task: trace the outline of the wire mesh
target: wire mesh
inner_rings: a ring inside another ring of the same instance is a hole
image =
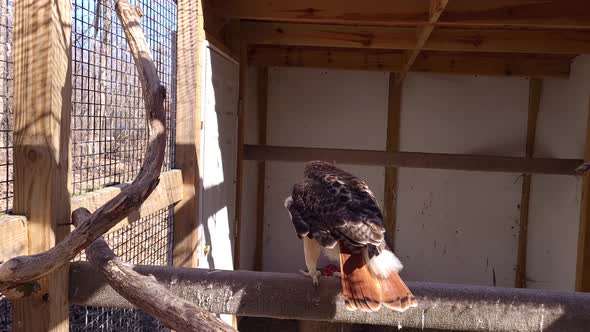
[[[13,145],[12,136],[13,122],[12,124],[13,86],[13,55],[12,51],[13,29],[13,5],[12,0],[0,0],[0,213],[6,213],[12,211],[13,189],[13,172],[12,149]],[[0,332],[9,331],[11,327],[12,312],[10,302],[5,299],[0,294]]]
[[[0,0],[0,212],[5,213],[12,210],[13,189],[12,146],[13,148],[12,135],[13,121],[12,117],[13,75],[12,43],[13,35],[12,12],[13,8],[12,4],[12,0]]]
[[[136,73],[136,69],[121,26],[117,19],[113,0],[73,0],[72,54],[72,161],[73,195],[96,190],[114,184],[131,181],[137,174],[142,163],[147,141],[145,110],[141,87]],[[167,90],[165,105],[167,124],[167,145],[163,171],[173,168],[175,127],[175,35],[177,22],[176,3],[172,0],[131,0],[143,10],[142,24],[161,82]],[[105,236],[111,247],[124,260],[135,264],[154,265],[171,265],[172,232],[172,213],[170,209],[165,209]],[[157,321],[139,310],[70,306],[70,331],[168,331]],[[85,259],[83,252],[76,260]]]
[[[123,260],[134,264],[149,265],[172,265],[172,225],[173,209],[169,207],[161,210],[134,223],[126,226],[112,233],[106,235],[105,239],[116,254]],[[90,307],[72,305],[70,312],[70,331],[77,331],[162,331],[170,331],[155,319],[139,310]],[[83,251],[75,260],[87,260]]]
[[[73,193],[80,194],[113,184],[130,181],[136,176],[142,161],[147,142],[145,110],[142,92],[133,60],[128,48],[122,28],[116,17],[113,0],[75,0],[73,4],[72,42],[73,46],[72,139]],[[174,33],[176,29],[176,6],[173,0],[143,0],[135,2],[143,12],[142,24],[160,78],[168,93],[165,103],[168,124],[166,155],[163,170],[172,168],[174,150],[175,94],[173,93],[175,72],[174,63]]]

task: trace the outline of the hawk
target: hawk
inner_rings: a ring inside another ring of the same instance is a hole
[[[318,277],[321,273],[315,269],[322,249],[328,258],[340,262],[340,276],[347,310],[378,311],[382,305],[390,309],[402,312],[417,305],[415,298],[398,274],[402,268],[402,264],[387,245],[384,239],[385,230],[381,210],[373,194],[365,182],[352,174],[338,168],[330,163],[322,161],[311,161],[304,166],[304,179],[294,184],[291,195],[284,201],[298,237],[303,240],[304,253],[307,272],[299,271],[312,279],[314,285],[318,286]]]

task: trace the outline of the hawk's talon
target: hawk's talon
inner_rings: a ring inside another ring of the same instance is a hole
[[[303,271],[304,270],[299,270],[300,273],[306,276],[311,278],[314,286],[318,287],[318,276],[322,275],[320,271],[316,271],[312,273]]]

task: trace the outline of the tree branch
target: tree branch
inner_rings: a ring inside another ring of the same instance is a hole
[[[116,0],[116,12],[122,24],[137,70],[142,87],[146,110],[146,114],[149,125],[148,134],[149,139],[143,164],[136,179],[118,195],[90,215],[88,219],[54,247],[47,251],[36,255],[15,257],[0,265],[0,292],[11,298],[19,298],[34,293],[37,288],[33,285],[17,286],[36,280],[49,274],[70,261],[81,251],[140,206],[151,193],[158,184],[161,167],[163,161],[166,141],[165,114],[163,104],[165,97],[165,89],[161,84],[140,24],[141,12],[138,7],[131,6],[127,0]]]
[[[133,270],[133,266],[117,258],[104,239],[100,237],[86,248],[87,257],[94,267],[101,272],[111,287],[132,304],[161,321],[169,327],[177,331],[194,331],[198,332],[231,331],[236,331],[214,315],[194,304],[177,296],[158,282],[153,276],[145,276]],[[72,216],[73,223],[77,227],[85,223],[91,214],[86,208],[76,209]]]

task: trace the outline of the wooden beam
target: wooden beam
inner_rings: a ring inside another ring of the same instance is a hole
[[[574,57],[569,55],[541,55],[517,53],[501,53],[422,51],[410,71],[475,75],[565,78],[569,77],[571,63]],[[403,51],[395,50],[363,49],[308,47],[257,46],[251,48],[248,54],[249,64],[258,66],[314,67],[318,68],[401,72],[404,59]]]
[[[298,22],[334,24],[398,26],[402,25],[411,26],[424,25],[428,23],[429,13],[429,0],[371,0],[360,2],[354,1],[320,0],[300,0],[295,2],[288,0],[267,1],[263,0],[210,0],[211,9],[229,18],[247,19],[269,21]],[[501,27],[526,27],[558,29],[590,29],[590,14],[585,0],[552,1],[540,0],[521,1],[507,0],[452,0],[443,16],[435,25],[442,26],[478,26]]]
[[[527,278],[526,274],[527,268],[527,247],[528,229],[530,190],[532,178],[532,174],[523,174],[523,179],[520,206],[519,234],[518,245],[517,261],[515,277],[515,286],[518,288],[526,288],[527,284]],[[529,82],[529,96],[528,109],[527,132],[525,152],[525,158],[533,158],[536,129],[542,91],[542,80],[538,79],[531,79]]]
[[[205,38],[202,7],[200,1],[186,0],[178,0],[177,69],[177,98],[175,164],[177,168],[181,170],[183,183],[183,199],[174,207],[173,248],[173,262],[175,266],[197,267],[198,227],[201,223],[199,210],[200,170],[200,148],[202,96],[203,48]]]
[[[28,254],[28,237],[27,226],[28,222],[26,217],[13,215],[5,215],[0,218],[0,263],[6,261],[11,258]]]
[[[246,145],[244,149],[244,159],[251,160],[296,161],[325,160],[343,164],[382,166],[391,166],[411,168],[442,169],[474,171],[530,173],[573,175],[576,167],[582,164],[583,160],[571,159],[532,158],[491,156],[412,152],[390,152],[382,151],[318,148]]]
[[[250,44],[261,45],[303,46],[412,50],[417,44],[416,28],[404,27],[355,26],[262,22],[251,22],[243,22],[244,39]],[[433,31],[423,49],[427,50],[481,52],[537,53],[544,54],[575,54],[590,53],[590,33],[585,31],[485,29],[480,28],[466,29],[441,27]]]
[[[429,17],[428,25],[424,26],[418,28],[418,37],[415,48],[409,52],[409,55],[399,75],[398,75],[396,84],[400,84],[405,78],[429,38],[435,27],[434,25],[439,19],[444,10],[448,4],[448,0],[430,0],[430,4]]]
[[[259,161],[258,166],[257,191],[257,209],[256,232],[255,258],[254,267],[255,271],[262,271],[263,265],[263,247],[265,198],[265,185],[266,165],[265,161]],[[267,129],[268,89],[268,67],[262,67],[258,69],[257,81],[258,111],[258,144],[262,145],[266,145]]]
[[[393,73],[389,75],[388,113],[387,124],[387,129],[386,152],[395,152],[399,151],[401,111],[402,85],[397,83],[397,76]],[[384,223],[387,235],[386,239],[391,249],[395,251],[396,217],[396,204],[397,182],[398,172],[396,167],[385,167],[384,204]]]
[[[71,98],[71,37],[72,5],[70,0],[16,0],[14,4],[14,201],[13,210],[15,214],[28,216],[28,254],[41,253],[53,247],[67,235],[69,228],[58,227],[59,223],[69,220],[71,183],[69,173]],[[68,269],[67,264],[49,276],[40,280],[41,292],[44,296],[34,297],[13,302],[13,331],[69,331],[68,282]]]
[[[151,275],[171,291],[213,313],[284,319],[309,320],[380,325],[430,330],[467,331],[519,331],[523,332],[544,331],[586,331],[590,320],[590,294],[544,290],[411,282],[406,283],[416,297],[419,306],[402,313],[383,308],[378,312],[349,311],[345,309],[340,279],[332,277],[319,277],[319,287],[314,287],[309,278],[296,273],[279,273],[244,271],[230,271],[150,266],[133,266],[134,270],[144,275]],[[88,262],[76,262],[72,264],[70,291],[72,303],[86,306],[132,308],[130,304],[107,284]]]
[[[583,292],[590,292],[590,173],[586,172],[583,176],[580,207],[580,217],[578,237],[577,259],[576,272],[576,291]],[[588,110],[584,156],[585,162],[590,161],[590,100]]]
[[[246,108],[245,104],[246,92],[246,88],[248,77],[248,71],[247,54],[248,46],[241,39],[239,48],[240,52],[239,83],[238,119],[237,138],[236,174],[235,211],[235,216],[234,225],[235,229],[234,236],[234,269],[239,269],[240,263],[241,229],[242,211],[243,175],[243,171],[245,128],[245,116]],[[242,32],[242,26],[240,22],[240,35]]]
[[[158,185],[143,204],[139,210],[134,212],[110,229],[107,233],[111,233],[121,228],[131,224],[162,209],[181,201],[183,196],[183,183],[181,170],[172,170],[160,174],[160,181]],[[82,207],[87,209],[91,212],[93,212],[120,193],[128,184],[123,184],[105,188],[92,192],[72,197],[71,202],[71,210],[73,211]],[[69,226],[73,230],[73,226]]]

